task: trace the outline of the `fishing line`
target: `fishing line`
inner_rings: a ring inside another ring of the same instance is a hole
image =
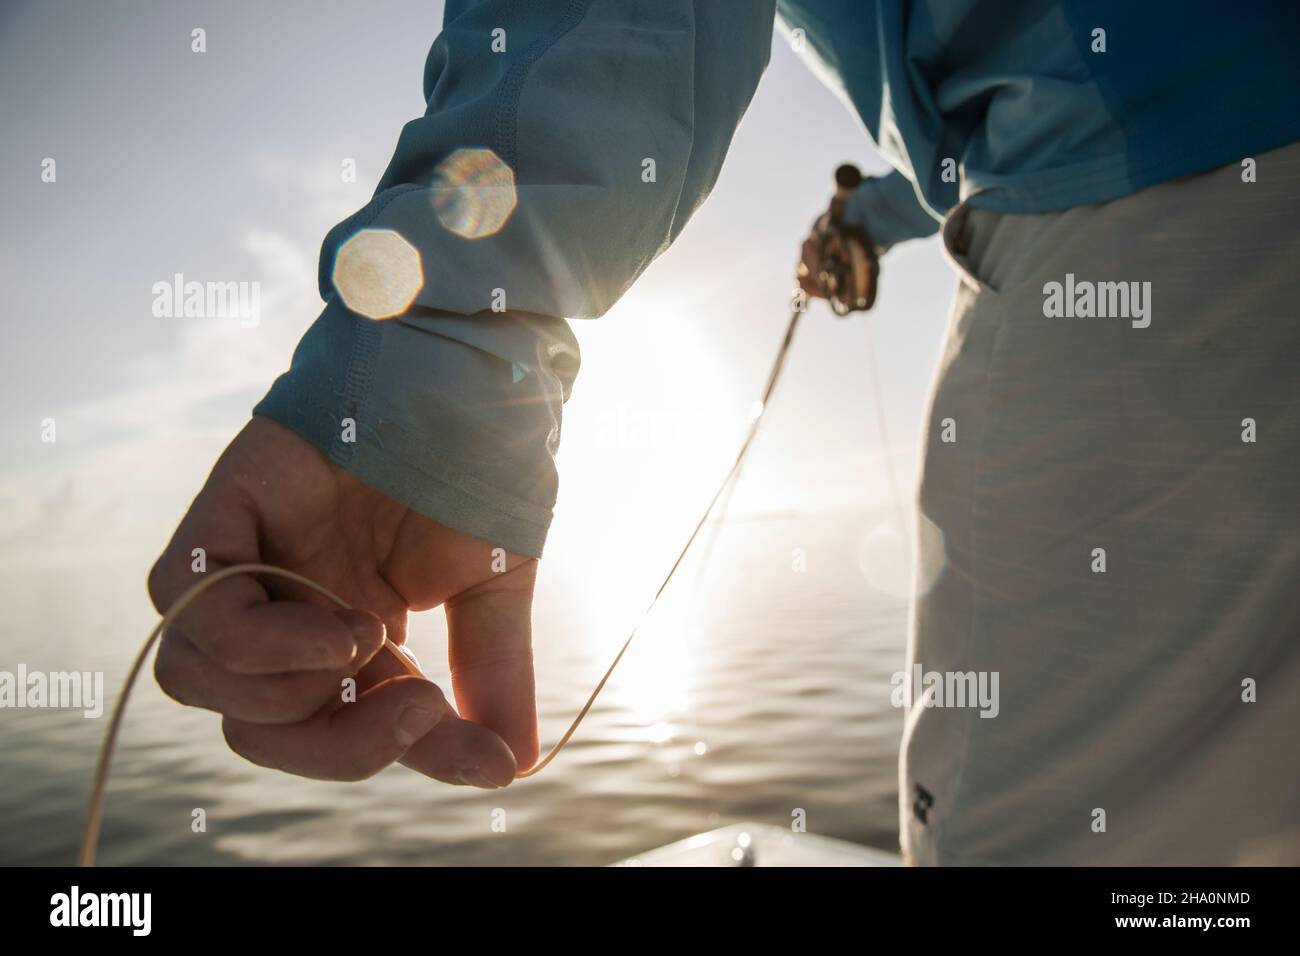
[[[881,442],[884,469],[897,519],[900,538],[906,543],[908,539],[908,530],[906,522],[906,514],[893,466],[892,453],[885,414],[881,382],[869,320],[864,320],[864,334],[866,341],[866,352],[878,430]]]
[[[212,573],[185,591],[168,610],[150,633],[126,676],[101,746],[78,857],[79,866],[94,866],[99,840],[106,792],[112,758],[131,691],[150,652],[162,633],[206,590],[226,578],[240,574],[261,574],[285,578],[306,586],[345,609],[351,606],[327,588],[293,571],[267,564],[245,563],[223,568]],[[803,311],[797,307],[792,312],[781,344],[773,362],[761,397],[754,407],[747,433],[732,464],[645,610],[583,706],[566,731],[540,762],[515,776],[520,779],[533,776],[548,766],[574,735],[673,577],[726,491],[736,480],[756,437],[780,378]],[[409,668],[409,659],[386,636],[384,647]]]

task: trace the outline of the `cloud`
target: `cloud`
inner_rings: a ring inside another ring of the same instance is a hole
[[[278,374],[286,368],[294,346],[321,307],[315,281],[316,236],[298,239],[261,224],[242,228],[237,244],[255,263],[254,279],[261,284],[260,321],[255,328],[243,328],[237,318],[177,318],[187,326],[173,346],[129,357],[125,364],[132,387],[53,410],[58,440],[19,457],[0,476],[0,564],[64,563],[83,551],[100,560],[115,548],[159,550],[218,454],[248,416],[251,407]]]

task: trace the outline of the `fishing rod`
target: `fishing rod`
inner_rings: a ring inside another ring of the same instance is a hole
[[[844,207],[863,180],[857,168],[847,164],[835,170],[836,187],[829,211],[815,222],[812,239],[816,247],[816,286],[839,317],[872,308],[879,271],[878,258],[865,232],[844,224]],[[112,758],[130,694],[153,646],[184,610],[208,588],[229,577],[240,574],[260,574],[286,578],[307,587],[346,609],[351,605],[322,585],[293,571],[271,565],[250,563],[226,567],[207,575],[178,598],[152,630],[132,663],[113,711],[99,755],[78,856],[78,865],[94,867]],[[681,565],[725,493],[739,477],[783,373],[807,301],[798,296],[744,438],[731,465],[646,608],[566,732],[536,765],[515,775],[519,779],[534,776],[551,763],[576,732]],[[424,677],[410,657],[385,636],[383,648],[409,672]]]
[[[846,163],[837,168],[834,176],[835,188],[828,210],[815,222],[812,237],[818,291],[829,303],[836,315],[842,318],[856,311],[869,311],[874,305],[880,269],[878,247],[865,228],[846,221],[848,203],[863,182],[863,176],[855,165]],[[807,266],[801,263],[801,275]]]
[[[847,203],[864,179],[858,168],[851,164],[842,164],[835,172],[835,189],[829,210],[814,225],[813,239],[817,246],[817,285],[838,316],[845,317],[856,311],[867,311],[874,305],[879,266],[874,246],[865,231],[847,225],[843,219]],[[761,396],[754,406],[749,427],[733,461],[644,611],[584,705],[561,738],[538,764],[516,775],[520,779],[536,775],[551,762],[572,737],[610,678],[641,627],[649,617],[727,490],[737,481],[760,428],[781,377],[802,316],[806,310],[806,301],[799,296],[792,310],[780,345],[772,362]]]

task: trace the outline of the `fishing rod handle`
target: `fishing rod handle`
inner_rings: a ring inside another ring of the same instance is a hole
[[[864,180],[862,174],[857,166],[851,163],[845,163],[836,168],[834,176],[835,189],[830,208],[832,225],[840,228],[843,224],[843,215],[849,201]]]
[[[861,170],[853,163],[845,163],[836,168],[834,176],[835,188],[823,232],[824,256],[833,246],[838,254],[825,256],[828,264],[821,274],[823,291],[833,311],[842,318],[855,311],[868,311],[874,304],[876,283],[879,273],[879,266],[873,242],[865,229],[847,224],[844,219],[847,205],[864,180]]]

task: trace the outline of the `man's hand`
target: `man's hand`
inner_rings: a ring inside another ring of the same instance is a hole
[[[874,303],[878,266],[865,238],[834,228],[827,213],[817,220],[802,245],[796,269],[797,285],[811,297],[835,300],[837,314],[845,315],[848,311],[869,309]]]
[[[879,250],[864,226],[847,224],[846,220],[848,207],[864,180],[861,171],[852,163],[844,163],[835,170],[835,189],[828,210],[818,217],[802,247],[796,273],[798,285],[809,296],[828,299],[833,311],[842,318],[854,311],[869,311],[874,304],[879,273]]]
[[[309,777],[349,781],[369,777],[395,761],[448,783],[502,787],[536,761],[538,749],[530,618],[537,561],[507,554],[505,572],[493,572],[493,545],[418,515],[333,465],[309,443],[270,419],[255,416],[224,452],[149,577],[150,596],[161,613],[202,576],[192,570],[193,548],[204,548],[208,571],[246,561],[274,564],[307,576],[347,600],[357,611],[338,610],[327,598],[284,579],[235,576],[206,591],[163,637],[154,670],[161,687],[179,702],[220,712],[228,746],[254,763]],[[446,605],[453,687],[459,715],[439,689],[383,645],[384,632],[398,645],[405,640],[407,612]],[[356,676],[356,702],[343,703],[343,680]]]
[[[823,268],[825,238],[820,227],[823,219],[819,219],[814,224],[801,246],[799,259],[796,268],[796,279],[799,288],[813,298],[827,298],[820,279]]]

